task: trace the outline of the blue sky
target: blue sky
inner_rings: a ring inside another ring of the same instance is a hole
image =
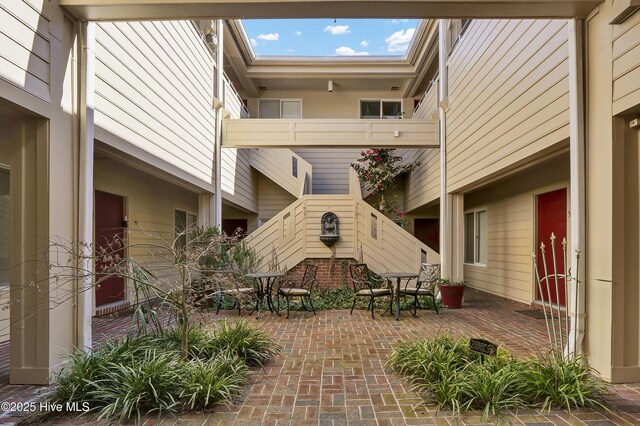
[[[242,21],[256,55],[301,56],[371,56],[376,55],[401,56],[405,54],[419,21],[403,19],[339,19],[334,23],[333,19],[288,19],[248,20]]]

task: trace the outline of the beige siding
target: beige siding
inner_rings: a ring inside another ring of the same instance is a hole
[[[98,23],[96,31],[96,125],[107,133],[139,148],[154,157],[185,171],[201,181],[210,184],[212,179],[214,128],[214,113],[211,103],[213,88],[213,60],[197,32],[189,21],[143,22]],[[101,137],[105,143],[111,144],[110,139]]]
[[[331,93],[323,90],[306,91],[292,90],[269,91],[261,97],[280,99],[289,98],[302,100],[302,118],[359,118],[360,99],[396,99],[394,92],[384,91],[352,91],[340,90],[336,87],[335,91]],[[348,194],[348,165],[359,157],[361,149],[315,149],[297,148],[293,150],[300,155],[313,166],[313,177],[312,190],[314,194]],[[251,99],[249,105],[252,117],[259,117],[258,105],[259,99]],[[411,112],[406,109],[407,105],[405,104],[405,117],[411,116]]]
[[[292,195],[297,197],[303,195],[304,186],[307,179],[312,177],[312,166],[300,156],[288,149],[261,149],[251,150],[251,166],[253,167]],[[293,175],[293,162],[295,158],[297,166],[297,176]]]
[[[50,2],[46,0],[0,0],[0,7],[0,79],[1,79],[47,102],[51,99],[49,87],[50,79]]]
[[[568,54],[566,21],[532,20],[473,20],[461,41],[454,49],[449,61],[449,97],[450,109],[447,114],[448,191],[455,191],[499,172],[544,150],[568,137]]]
[[[269,220],[291,204],[296,201],[297,197],[294,196],[286,191],[280,186],[264,175],[260,174],[258,180],[259,196],[259,211],[258,216],[261,221]]]
[[[326,195],[306,195],[290,205],[249,236],[247,240],[267,261],[271,259],[271,254],[275,249],[281,270],[292,267],[306,258],[357,258],[361,255],[374,271],[378,273],[390,271],[419,271],[421,261],[427,261],[436,263],[440,260],[438,255],[404,230],[360,199],[347,195],[330,196]],[[339,219],[339,230],[340,238],[331,250],[320,241],[321,216],[328,211],[336,213]],[[371,238],[371,222],[370,218],[372,213],[377,216],[377,238]],[[261,268],[268,269],[266,261]]]
[[[640,104],[640,13],[638,11],[622,24],[612,26],[613,34],[613,113],[617,114],[635,106]]]
[[[96,190],[112,193],[125,197],[126,210],[128,218],[130,244],[140,246],[131,250],[128,254],[162,277],[172,276],[176,272],[173,264],[166,261],[159,260],[162,256],[161,250],[151,250],[148,244],[157,243],[156,236],[163,238],[167,241],[172,241],[175,236],[175,209],[191,212],[197,215],[198,209],[198,195],[175,185],[129,167],[110,159],[95,159],[94,185]],[[132,289],[129,285],[128,291],[130,298]]]
[[[464,265],[464,277],[471,287],[529,304],[534,300],[532,256],[535,243],[535,198],[537,194],[568,187],[569,169],[568,156],[564,155],[530,171],[510,177],[508,181],[504,181],[479,192],[465,196],[465,210],[486,208],[487,214],[487,266]]]
[[[438,199],[440,195],[440,148],[435,149],[421,149],[415,150],[406,158],[413,162],[419,162],[420,164],[414,171],[407,176],[405,180],[404,209],[410,211],[432,202]],[[431,86],[425,94],[419,106],[414,115],[414,119],[432,118],[438,109],[437,94],[437,83]]]
[[[223,199],[252,212],[258,212],[258,194],[257,177],[251,168],[251,151],[246,149],[223,148],[221,156],[222,166],[222,174],[221,185],[223,193]]]

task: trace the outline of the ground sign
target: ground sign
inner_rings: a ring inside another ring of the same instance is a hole
[[[484,355],[493,356],[497,356],[497,345],[484,339],[475,339],[471,338],[470,341],[470,350],[480,353]]]

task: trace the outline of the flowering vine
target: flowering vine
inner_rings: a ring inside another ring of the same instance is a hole
[[[420,165],[418,162],[406,165],[397,164],[402,161],[402,157],[395,155],[395,149],[369,149],[361,152],[361,157],[355,162],[351,164],[365,188],[367,190],[371,191],[373,196],[379,198],[379,209],[387,216],[402,226],[406,226],[405,214],[400,211],[397,205],[397,197],[391,197],[387,196],[396,188],[398,174],[410,172]]]

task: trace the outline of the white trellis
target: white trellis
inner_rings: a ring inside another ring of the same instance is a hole
[[[575,250],[576,262],[576,275],[572,277],[572,272],[568,266],[567,240],[563,237],[562,244],[562,258],[558,259],[556,247],[556,237],[553,232],[550,237],[550,245],[552,265],[548,265],[546,256],[547,248],[543,241],[539,247],[544,274],[541,278],[538,268],[536,252],[532,254],[537,287],[542,300],[542,307],[546,324],[549,341],[553,351],[560,352],[572,359],[580,352],[578,346],[578,322],[576,316],[578,309],[577,303],[579,294],[574,297],[569,298],[569,292],[578,292],[580,288],[578,275],[580,260],[580,250]],[[565,300],[572,300],[575,306],[571,306],[567,303],[565,309],[560,306],[560,290],[564,290]],[[552,299],[552,291],[555,291],[555,306]],[[544,299],[545,288],[548,300],[547,304]],[[558,265],[558,261],[562,261],[562,265]],[[559,266],[563,266],[560,270]]]

